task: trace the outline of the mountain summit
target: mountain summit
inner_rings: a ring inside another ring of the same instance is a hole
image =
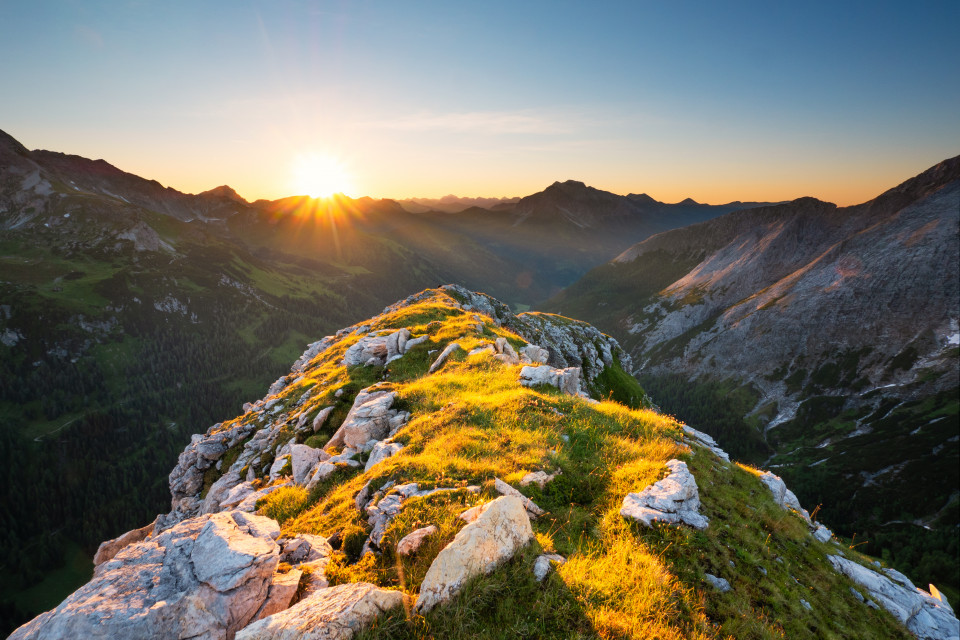
[[[548,314],[514,314],[496,300],[453,285],[408,297],[375,317],[314,342],[262,399],[244,406],[244,412],[194,436],[169,477],[173,508],[154,522],[100,546],[94,578],[58,606],[15,631],[10,639],[203,637],[245,640],[344,637],[464,638],[567,637],[703,638],[785,636],[792,638],[948,638],[960,632],[960,623],[933,587],[930,594],[832,538],[830,530],[813,519],[776,475],[733,463],[709,436],[648,409],[645,393],[620,367],[630,360],[615,341],[587,324]]]

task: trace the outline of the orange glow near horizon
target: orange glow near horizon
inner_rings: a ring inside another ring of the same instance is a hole
[[[331,155],[313,152],[299,154],[293,162],[291,184],[294,195],[307,195],[313,198],[328,198],[338,193],[349,195],[354,195],[355,188],[353,176],[343,162]]]

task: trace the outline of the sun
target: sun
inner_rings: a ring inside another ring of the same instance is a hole
[[[293,164],[292,186],[296,195],[307,195],[314,198],[326,198],[338,193],[351,194],[354,190],[353,179],[348,169],[343,162],[333,156],[320,153],[311,152],[302,154],[296,157]]]

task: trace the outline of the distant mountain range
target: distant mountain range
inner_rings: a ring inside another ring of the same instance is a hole
[[[501,198],[491,197],[461,197],[452,194],[439,198],[412,198],[396,200],[404,209],[412,213],[422,213],[430,211],[435,211],[449,213],[459,213],[471,207],[475,207],[491,209],[515,204],[521,198],[517,197],[505,197]]]
[[[960,519],[960,439],[958,364],[960,353],[960,160],[960,156],[943,162],[864,204],[842,208],[810,198],[738,212],[648,238],[590,273],[544,306],[549,310],[589,321],[619,339],[634,359],[634,372],[661,407],[708,431],[738,458],[779,469],[805,504],[821,504],[824,516],[847,534],[871,541],[875,553],[893,553],[901,563],[925,561],[928,573],[947,573],[955,587],[958,570],[956,529]]]

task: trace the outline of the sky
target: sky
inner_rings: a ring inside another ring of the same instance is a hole
[[[0,0],[0,128],[27,146],[104,159],[125,170],[192,194],[227,183],[249,200],[307,193],[312,178],[354,197],[522,196],[539,191],[557,180],[575,179],[615,193],[646,193],[661,201],[787,200],[807,195],[844,205],[863,202],[960,151],[960,1],[703,2],[634,0],[627,2],[288,1],[192,1]]]

